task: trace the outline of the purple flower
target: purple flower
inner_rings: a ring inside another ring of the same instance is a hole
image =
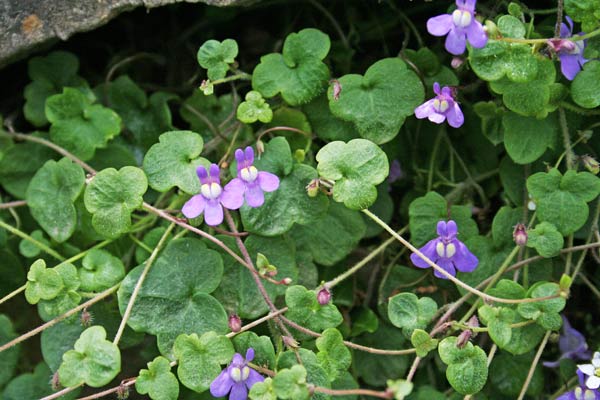
[[[245,359],[238,353],[234,354],[231,364],[217,376],[210,386],[210,392],[215,397],[223,397],[229,393],[229,400],[243,400],[247,399],[248,392],[255,383],[264,381],[264,378],[256,371],[248,366],[248,362],[252,361],[254,357],[254,348],[248,348]]]
[[[575,360],[582,360],[589,359],[591,355],[588,348],[585,338],[581,333],[572,327],[566,317],[563,314],[563,331],[559,339],[559,347],[561,354],[560,358],[556,361],[552,362],[544,362],[543,365],[547,367],[554,368],[560,366],[560,360],[567,358]]]
[[[223,220],[223,207],[234,210],[240,208],[243,203],[242,193],[234,190],[223,189],[220,184],[219,167],[215,164],[210,165],[210,175],[202,165],[197,168],[197,174],[201,183],[201,187],[200,194],[195,195],[186,202],[182,209],[182,213],[188,218],[193,218],[197,217],[204,212],[204,218],[207,224],[213,226],[219,225]]]
[[[560,36],[561,39],[550,39],[547,43],[557,54],[560,60],[562,74],[569,80],[573,80],[583,66],[588,60],[583,57],[583,52],[587,43],[586,40],[573,41],[564,39],[573,37],[573,20],[568,16],[566,16],[568,27],[565,23],[561,23]],[[579,35],[583,35],[583,31],[577,34]]]
[[[584,381],[585,381],[584,374],[578,370],[577,373],[579,380],[579,385],[571,391],[563,394],[555,400],[600,400],[600,392],[596,389],[590,389],[585,386]]]
[[[446,86],[440,90],[440,86],[438,82],[434,82],[433,89],[436,97],[427,101],[415,109],[415,116],[420,119],[427,118],[431,121],[437,124],[441,124],[447,119],[450,126],[457,128],[461,126],[464,122],[464,116],[458,104],[455,100],[451,88]]]
[[[279,187],[279,178],[275,175],[271,173],[263,171],[259,171],[253,166],[254,158],[254,152],[251,147],[247,147],[244,151],[237,149],[235,153],[235,157],[237,161],[237,177],[233,179],[225,186],[225,190],[239,193],[244,196],[247,204],[251,207],[260,207],[264,202],[264,192],[271,192],[275,190]]]
[[[391,184],[403,178],[404,177],[404,173],[398,160],[394,159],[391,164],[389,170],[387,181]]]
[[[445,47],[447,51],[454,55],[460,55],[465,51],[467,39],[473,48],[480,48],[485,47],[488,39],[485,31],[481,23],[475,19],[475,8],[476,0],[456,0],[457,9],[451,14],[445,14],[430,18],[427,22],[427,28],[429,33],[435,36],[441,36],[448,35],[445,42]]]
[[[432,261],[455,277],[456,270],[463,272],[471,272],[478,266],[478,258],[470,252],[463,242],[457,239],[457,225],[452,219],[447,222],[443,221],[438,221],[437,228],[438,238],[433,239],[419,250]],[[409,256],[414,265],[420,268],[429,268],[430,266],[418,254],[414,253]],[[439,278],[446,279],[442,274],[435,270],[434,275]]]

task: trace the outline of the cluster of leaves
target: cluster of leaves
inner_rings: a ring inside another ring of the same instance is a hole
[[[72,389],[61,398],[75,398],[81,389],[115,387],[115,392],[130,386],[154,400],[187,399],[208,392],[211,384],[235,354],[255,349],[253,368],[270,376],[250,388],[248,397],[259,400],[353,397],[378,392],[379,397],[418,399],[457,398],[478,393],[491,399],[549,395],[575,376],[575,364],[567,358],[558,372],[542,371],[535,353],[541,343],[549,357],[557,349],[546,339],[562,327],[561,313],[576,317],[578,305],[590,306],[586,284],[594,294],[599,277],[586,257],[572,254],[577,243],[586,251],[597,244],[600,184],[594,159],[600,148],[594,133],[600,100],[600,61],[589,61],[571,83],[556,73],[557,62],[539,41],[557,22],[538,18],[539,13],[515,2],[496,16],[482,5],[490,39],[484,48],[470,48],[453,70],[441,44],[432,39],[430,48],[423,46],[425,27],[414,26],[410,15],[391,2],[377,6],[408,24],[404,44],[395,58],[374,49],[368,66],[353,56],[350,47],[369,44],[369,34],[351,44],[344,36],[335,41],[322,29],[301,27],[283,39],[280,50],[241,64],[245,52],[234,39],[199,41],[197,59],[204,81],[181,96],[165,90],[147,93],[134,75],[87,82],[79,73],[79,59],[62,50],[28,60],[30,82],[24,90],[23,133],[0,129],[0,302],[27,302],[0,315],[0,384],[3,399],[37,399],[51,394],[61,386]],[[199,218],[184,220],[179,212],[185,201],[202,190],[195,169],[220,160],[223,181],[237,176],[233,148],[254,145],[259,154],[253,166],[279,176],[279,189],[266,194],[262,207],[241,206],[221,227],[209,227]],[[450,218],[458,224],[459,238],[480,259],[476,271],[458,274],[461,285],[435,278],[430,270],[412,268],[408,256],[383,228],[403,230],[417,248],[436,237],[436,223]],[[414,109],[430,97],[433,82],[457,87],[466,122],[457,130],[413,118]],[[587,33],[599,28],[600,7],[593,1],[564,1],[565,10]],[[25,329],[46,320],[39,338],[42,360],[22,350]],[[526,248],[515,247],[512,228],[520,222],[528,226]],[[448,10],[429,4],[417,9],[420,20]],[[247,324],[264,317],[249,330],[234,325],[237,317]],[[591,58],[599,45],[591,37],[586,51]],[[593,326],[588,328],[590,346],[598,345]],[[367,209],[380,218],[377,223],[360,210]],[[464,323],[476,314],[480,326]]]

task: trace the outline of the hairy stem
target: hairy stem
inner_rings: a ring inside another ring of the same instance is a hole
[[[544,349],[546,345],[551,332],[552,331],[548,330],[545,335],[532,362],[525,381],[521,389],[521,391],[517,400],[522,400],[526,393],[528,387],[531,381],[537,365],[540,359]]]

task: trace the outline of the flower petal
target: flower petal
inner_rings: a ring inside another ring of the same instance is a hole
[[[430,114],[435,113],[433,106],[434,99],[430,99],[416,108],[415,107],[414,114],[415,112],[415,117],[419,119],[427,118]]]
[[[590,376],[586,381],[586,387],[590,389],[596,389],[600,388],[600,377],[598,377],[594,375],[595,376]]]
[[[453,220],[449,220],[446,225],[446,236],[450,237],[454,237],[457,235],[458,231],[456,222]]]
[[[264,381],[264,377],[258,373],[258,372],[252,369],[250,369],[249,377],[246,379],[245,383],[248,389],[249,390],[250,390],[252,386],[256,383]]]
[[[433,90],[436,95],[440,95],[441,93],[440,86],[438,82],[434,82],[433,86]]]
[[[242,180],[238,178],[234,178],[225,186],[223,191],[220,197],[220,201],[223,206],[231,210],[235,210],[239,208],[243,205],[243,196],[246,189],[246,185]]]
[[[210,167],[210,174],[211,182],[219,183],[220,185],[220,170],[218,166],[218,165],[213,163]]]
[[[583,365],[578,365],[578,370],[585,374],[586,375],[594,375],[595,373],[595,369],[593,365],[591,364],[581,364]]]
[[[446,50],[450,53],[454,55],[459,55],[463,54],[466,48],[466,35],[464,30],[452,29],[448,34],[446,38],[445,45]]]
[[[242,149],[236,149],[235,153],[235,157],[237,164],[237,169],[238,171],[244,168],[245,167],[244,163],[245,159],[244,152]]]
[[[581,69],[581,67],[578,55],[570,54],[559,54],[559,57],[561,65],[561,71],[563,75],[566,79],[570,80],[570,81],[574,79]]]
[[[204,210],[206,202],[204,198],[201,194],[198,194],[193,196],[186,202],[182,208],[183,215],[187,218],[194,218],[199,216]]]
[[[220,202],[219,203],[216,199],[211,201],[206,202],[205,213],[204,218],[206,223],[211,226],[215,226],[221,224],[223,220],[223,208]]]
[[[269,172],[263,171],[259,171],[257,179],[260,187],[263,191],[267,192],[271,192],[275,190],[279,187],[280,181],[278,176]]]
[[[252,147],[248,146],[247,146],[244,151],[245,158],[247,165],[248,166],[249,166],[253,165],[254,161],[254,151]]]
[[[257,181],[246,185],[245,198],[247,204],[251,207],[261,207],[264,203],[264,193]]]
[[[441,220],[437,222],[436,231],[438,235],[438,236],[445,237],[447,236],[447,225],[446,221]]]
[[[435,36],[443,36],[447,34],[452,28],[454,26],[452,18],[452,15],[448,14],[444,14],[435,17],[429,18],[427,22],[427,29],[429,33]]]
[[[570,30],[569,28],[565,23],[561,23],[560,28],[560,37],[563,38],[568,38],[572,36],[572,27]]]
[[[232,387],[235,383],[231,378],[229,374],[229,367],[220,372],[221,373],[210,383],[210,393],[215,397],[222,397],[229,393]]]
[[[244,382],[239,382],[232,386],[232,388],[229,396],[229,400],[245,400],[247,399],[248,391]]]
[[[460,107],[455,101],[452,107],[449,108],[446,114],[448,122],[449,125],[455,128],[458,128],[463,125],[464,121],[464,116]]]
[[[254,359],[255,353],[254,349],[251,347],[250,346],[247,350],[245,357],[246,362],[250,362]]]
[[[471,24],[465,29],[466,31],[467,39],[472,47],[477,48],[482,48],[486,46],[488,39],[487,35],[484,29],[482,24],[477,20],[473,20]]]
[[[428,116],[428,119],[432,122],[439,124],[443,123],[446,119],[446,118],[445,114],[434,112]]]
[[[453,264],[451,260],[446,258],[441,258],[435,263],[453,276],[455,276],[456,275],[456,271]],[[448,279],[447,277],[443,275],[436,269],[434,269],[434,275],[439,278],[444,279]]]
[[[426,244],[420,249],[421,253],[422,253],[432,261],[435,262],[439,258],[436,251],[436,246],[439,240],[437,238],[430,241]],[[416,253],[411,253],[410,258],[414,265],[420,268],[428,268],[431,266],[427,262]]]
[[[457,269],[462,272],[471,272],[477,268],[478,264],[478,260],[476,256],[459,240],[455,239],[453,242],[456,247],[456,252],[452,259],[456,268]]]
[[[197,167],[196,172],[202,184],[207,179],[208,175],[208,173],[205,167],[201,165]]]

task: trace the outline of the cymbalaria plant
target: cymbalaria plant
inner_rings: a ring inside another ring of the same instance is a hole
[[[130,398],[169,400],[227,397],[231,400],[436,399],[600,399],[600,329],[597,322],[600,299],[600,167],[600,4],[591,0],[497,2],[492,0],[404,1],[256,1],[238,9],[184,3],[120,16],[105,29],[78,35],[2,70],[5,94],[0,103],[0,400]],[[38,31],[23,23],[23,34],[35,39]]]

